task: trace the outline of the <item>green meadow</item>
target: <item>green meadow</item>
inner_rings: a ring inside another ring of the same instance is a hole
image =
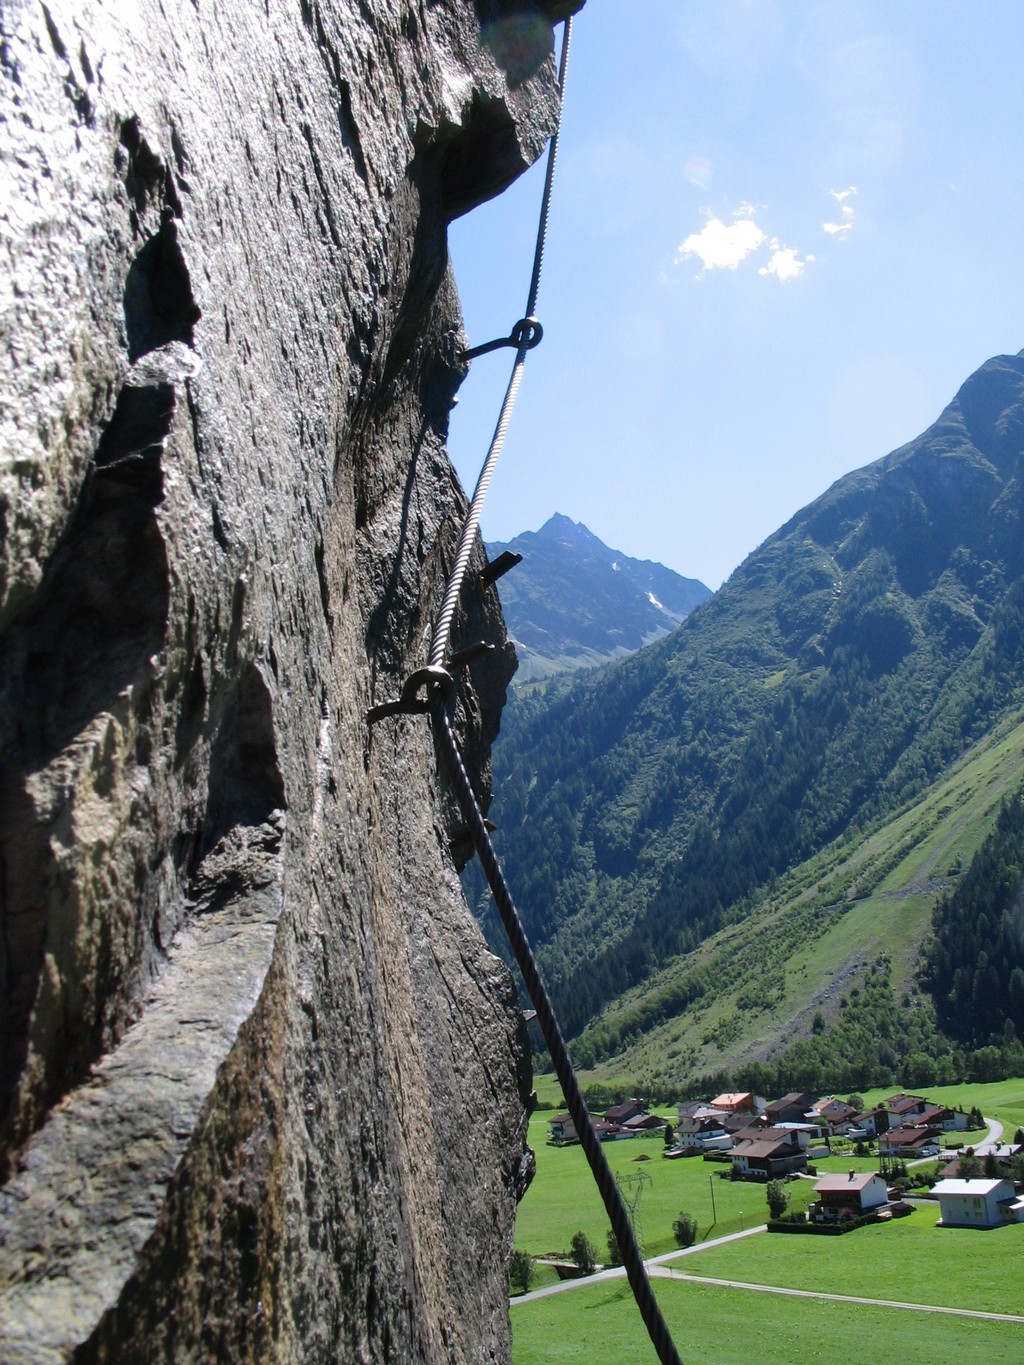
[[[684,1365],[748,1365],[752,1359],[791,1362],[842,1360],[847,1365],[875,1365],[881,1360],[908,1365],[931,1365],[944,1360],[977,1360],[992,1365],[1020,1365],[1024,1325],[814,1299],[802,1299],[659,1278],[655,1283],[657,1297]],[[636,1365],[657,1361],[625,1281],[617,1280],[577,1289],[512,1308],[513,1365],[565,1365],[569,1362],[625,1362]],[[826,1242],[849,1243],[859,1234],[838,1238],[791,1238],[817,1248]],[[1019,1277],[1020,1250],[1011,1265],[1003,1267]],[[689,1271],[703,1253],[685,1261]],[[769,1234],[761,1234],[751,1242],[769,1241]],[[787,1239],[772,1236],[772,1245]]]
[[[676,1280],[656,1279],[655,1288],[683,1359],[717,1365],[748,1360],[753,1350],[784,1360],[811,1360],[834,1355],[839,1342],[848,1362],[875,1361],[881,1352],[904,1365],[934,1361],[938,1353],[962,1350],[995,1362],[1024,1360],[1024,1325],[777,1295],[698,1282],[706,1277],[822,1293],[833,1293],[1024,1317],[1024,1225],[980,1231],[937,1228],[938,1207],[922,1202],[910,1217],[836,1238],[761,1234],[673,1261]],[[637,1218],[648,1258],[676,1249],[671,1222],[683,1208],[698,1217],[698,1244],[761,1224],[767,1217],[764,1186],[720,1178],[726,1166],[696,1158],[664,1161],[660,1138],[605,1144],[604,1151],[628,1199],[642,1182]],[[655,1360],[627,1286],[616,1279],[512,1306],[514,1365],[591,1360]],[[604,1261],[608,1221],[581,1148],[546,1146],[550,1110],[531,1119],[530,1140],[537,1154],[537,1175],[517,1214],[516,1245],[534,1255],[564,1255],[576,1230],[584,1230]],[[1024,1080],[928,1089],[929,1098],[968,1109],[975,1104],[1005,1125],[1008,1140],[1024,1121]],[[870,1159],[837,1157],[816,1161],[818,1171],[875,1168]],[[805,1208],[813,1196],[813,1181],[790,1182],[791,1208]],[[534,1288],[555,1282],[554,1272],[540,1267]],[[554,1104],[559,1098],[549,1085],[539,1087],[543,1099]],[[884,1093],[868,1092],[866,1102]]]
[[[718,1172],[729,1172],[728,1164],[707,1163],[698,1157],[669,1161],[662,1158],[663,1143],[661,1137],[605,1143],[603,1149],[613,1172],[621,1179],[627,1200],[642,1181],[638,1217],[647,1255],[652,1256],[676,1249],[671,1223],[683,1208],[698,1219],[700,1240],[739,1231],[766,1222],[767,1208],[764,1187],[720,1178]],[[535,1256],[567,1253],[573,1233],[582,1229],[597,1248],[599,1262],[606,1259],[608,1219],[581,1146],[553,1148],[546,1145],[548,1115],[534,1115],[530,1125],[530,1142],[537,1154],[537,1174],[518,1211],[515,1245]],[[810,1182],[792,1182],[793,1200],[809,1201]]]

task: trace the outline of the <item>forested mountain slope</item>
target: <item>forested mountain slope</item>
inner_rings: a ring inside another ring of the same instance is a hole
[[[990,360],[969,379],[932,427],[910,444],[839,481],[756,550],[722,589],[675,632],[621,663],[576,679],[543,698],[518,698],[508,712],[495,760],[497,836],[526,926],[540,954],[567,1033],[576,1035],[618,996],[753,907],[783,875],[834,842],[876,826],[927,789],[961,756],[1024,705],[1024,353]]]

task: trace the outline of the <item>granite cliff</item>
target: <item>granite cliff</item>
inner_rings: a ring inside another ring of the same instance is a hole
[[[450,847],[453,815],[422,715],[366,725],[367,707],[395,696],[418,665],[466,504],[444,452],[448,410],[465,372],[460,314],[446,254],[446,223],[500,190],[539,155],[556,119],[552,25],[579,4],[400,0],[137,0],[133,5],[57,0],[3,6],[0,249],[0,1009],[0,1354],[5,1360],[500,1361],[509,1359],[506,1270],[515,1201],[530,1170],[524,1139],[530,1063],[510,977],[486,950],[464,904]],[[512,655],[505,645],[460,674],[457,721],[482,793]],[[464,597],[455,641],[504,640],[497,596],[476,574]]]

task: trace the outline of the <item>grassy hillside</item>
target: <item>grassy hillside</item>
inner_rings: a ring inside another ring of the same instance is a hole
[[[864,1065],[849,1072],[854,1089],[913,1057],[922,1077],[966,1074],[951,1048],[935,1048],[935,1012],[915,992],[913,973],[935,896],[971,861],[994,820],[999,801],[1024,778],[1019,728],[1024,702],[1024,355],[996,358],[971,377],[933,427],[908,446],[841,480],[756,550],[725,585],[674,633],[625,661],[514,702],[494,754],[496,843],[566,1031],[582,1064],[630,1068],[657,1084],[745,1069],[747,1082],[771,1088],[783,1059],[808,1085],[842,1053]],[[1006,932],[1000,939],[1000,972],[1021,987],[1024,975]],[[969,1039],[973,1052],[1003,1045],[1001,1036]],[[502,937],[485,914],[485,928],[499,952]]]
[[[1005,721],[924,794],[861,838],[836,842],[777,881],[772,891],[744,916],[609,1005],[580,1036],[573,1051],[588,1081],[627,1077],[645,1093],[669,1093],[693,1078],[781,1058],[797,1042],[833,1027],[880,957],[888,958],[892,994],[909,1005],[917,993],[915,974],[937,896],[966,868],[994,824],[1001,801],[1015,790],[1024,771],[1024,717]],[[912,1050],[898,1036],[891,1039],[895,1076]],[[864,1078],[849,1078],[848,1089],[864,1088]]]

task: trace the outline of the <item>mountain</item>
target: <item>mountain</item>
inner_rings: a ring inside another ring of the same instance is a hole
[[[525,922],[578,1059],[616,1066],[655,1029],[675,1028],[678,1072],[738,1061],[762,1064],[841,1023],[827,974],[840,968],[864,1000],[871,968],[922,1010],[915,968],[937,890],[948,885],[947,869],[972,858],[1024,767],[1024,353],[992,359],[971,376],[933,426],[915,441],[837,482],[750,555],[725,586],[670,635],[620,663],[561,683],[546,698],[516,697],[495,756],[497,840]],[[866,925],[862,942],[849,935],[861,902],[899,873],[904,894]],[[794,952],[808,953],[805,986],[797,991],[787,961]],[[710,1009],[713,1021],[696,1034],[678,1020]],[[723,1013],[719,999],[730,982],[732,1005]]]
[[[693,609],[712,595],[700,581],[686,578],[657,563],[633,559],[609,548],[583,525],[556,513],[536,532],[525,532],[511,541],[487,545],[492,560],[505,551],[523,556],[520,565],[500,580],[499,591],[508,631],[515,643],[520,662],[516,682],[530,682],[572,669],[597,665],[632,652],[677,627]]]

